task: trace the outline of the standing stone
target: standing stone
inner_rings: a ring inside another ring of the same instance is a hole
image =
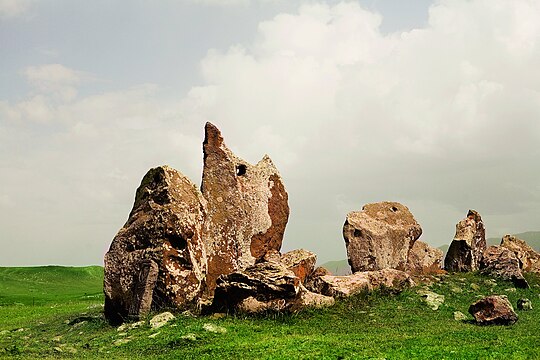
[[[479,300],[471,305],[468,311],[475,318],[477,325],[510,325],[515,323],[518,319],[518,317],[506,296],[492,295]]]
[[[406,206],[396,202],[381,202],[365,205],[361,211],[350,212],[347,216],[343,229],[343,234],[346,244],[349,263],[353,272],[378,270],[389,268],[404,270],[407,264],[408,254],[414,243],[422,233],[422,229]]]
[[[501,243],[501,247],[507,248],[515,254],[520,263],[520,268],[525,272],[529,272],[540,273],[540,253],[537,252],[524,241],[514,236],[510,235],[505,235],[502,239]]]
[[[205,200],[192,182],[179,172],[167,166],[161,166],[148,171],[137,190],[133,208],[126,223],[115,237],[104,259],[104,275],[105,315],[111,323],[120,323],[130,317],[135,319],[149,312],[151,308],[159,308],[165,306],[182,307],[194,302],[200,293],[206,272],[206,252],[201,238],[203,221],[205,210]]]
[[[203,179],[201,188],[203,195],[207,201],[207,215],[205,220],[203,236],[207,249],[208,271],[206,283],[208,295],[212,293],[218,277],[223,274],[229,274],[253,265],[259,259],[263,258],[268,251],[280,249],[289,214],[288,196],[279,173],[269,157],[265,156],[258,164],[252,165],[239,158],[228,149],[219,130],[208,122],[205,127]]]
[[[445,258],[444,264],[446,271],[459,272],[464,272],[475,271],[479,269],[480,262],[482,255],[486,248],[485,229],[482,219],[479,213],[474,210],[469,210],[467,217],[459,222],[456,226],[456,233]]]
[[[480,264],[480,268],[483,273],[489,276],[494,277],[513,282],[514,286],[521,288],[528,288],[529,286],[526,280],[523,276],[520,270],[519,262],[514,253],[506,248],[499,246],[489,246],[484,253]]]
[[[406,271],[413,274],[433,274],[440,273],[442,269],[443,254],[442,250],[433,247],[421,241],[416,241],[409,253],[407,264]]]

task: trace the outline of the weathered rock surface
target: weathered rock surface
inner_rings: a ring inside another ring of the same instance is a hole
[[[290,270],[299,278],[302,283],[305,283],[306,279],[313,272],[317,257],[315,253],[302,249],[296,249],[298,250],[293,250],[282,255],[279,261],[284,265]]]
[[[407,262],[406,271],[413,274],[433,274],[440,273],[442,269],[443,253],[440,249],[434,248],[423,242],[418,240],[414,244],[409,253]]]
[[[257,313],[270,310],[277,311],[295,311],[305,307],[317,307],[334,305],[334,298],[312,293],[302,286],[298,277],[281,263],[273,262],[260,262],[242,271],[218,277],[211,312],[238,312]]]
[[[205,128],[203,176],[201,190],[207,202],[207,214],[205,221],[203,236],[207,247],[207,257],[208,271],[206,283],[209,293],[214,289],[217,277],[250,267],[259,259],[263,258],[268,251],[280,249],[289,214],[288,196],[279,173],[269,157],[265,156],[258,164],[252,165],[234,155],[227,147],[220,132],[214,125],[207,123]]]
[[[151,308],[166,306],[182,307],[194,301],[200,293],[206,272],[206,251],[201,237],[203,220],[205,213],[205,200],[192,182],[178,171],[166,166],[162,166],[150,170],[144,177],[137,191],[133,208],[126,223],[115,237],[104,259],[104,275],[105,315],[110,322],[119,323],[130,317],[135,319],[149,312]]]
[[[467,217],[459,222],[456,226],[456,232],[453,240],[449,248],[444,261],[444,266],[447,271],[458,272],[464,272],[475,271],[479,269],[480,262],[483,253],[486,248],[485,230],[483,222],[479,213],[474,210],[469,210]]]
[[[385,269],[377,271],[359,272],[350,275],[342,276],[338,276],[326,275],[318,277],[308,284],[311,291],[328,296],[337,297],[346,297],[366,291],[371,291],[383,287],[397,291],[401,291],[406,288],[414,285],[413,281],[407,273],[393,269]]]
[[[349,263],[353,273],[361,271],[372,271],[390,268],[404,270],[407,264],[408,254],[414,243],[420,236],[423,231],[408,208],[398,202],[381,202],[365,205],[361,211],[350,212],[347,216],[343,229],[343,234],[346,244]]]
[[[149,323],[152,329],[156,329],[161,327],[165,325],[169,322],[175,319],[175,316],[170,312],[164,312],[157,315],[156,315],[151,319],[150,319]]]
[[[502,239],[500,246],[506,248],[511,251],[515,254],[520,263],[520,267],[523,271],[528,272],[540,273],[540,253],[537,252],[524,241],[514,236],[510,235],[505,235]]]
[[[519,319],[508,299],[504,296],[493,295],[484,298],[474,303],[470,306],[468,311],[475,319],[478,325],[510,325],[515,323]]]
[[[445,300],[445,296],[425,289],[420,289],[417,293],[421,296],[423,300],[431,309],[435,311],[439,309],[439,307],[443,304]]]
[[[489,276],[496,277],[505,280],[513,281],[514,286],[521,288],[526,288],[530,287],[520,271],[519,262],[513,252],[501,246],[489,246],[485,251],[482,258],[480,266],[481,272]]]

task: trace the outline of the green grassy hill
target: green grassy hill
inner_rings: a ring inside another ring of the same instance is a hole
[[[540,252],[540,231],[530,231],[528,232],[513,234],[513,235],[525,241],[535,250]],[[503,236],[501,236],[497,238],[488,238],[487,241],[488,245],[500,245],[501,240]]]
[[[45,266],[41,267],[0,267],[0,306],[5,305],[17,304],[21,305],[40,305],[58,302],[64,302],[83,298],[100,297],[102,293],[103,285],[103,268],[99,266],[79,267]]]
[[[399,294],[383,291],[359,295],[337,301],[335,306],[323,309],[310,309],[291,314],[200,316],[178,314],[175,320],[158,329],[152,329],[147,322],[154,314],[149,315],[141,327],[120,329],[111,326],[103,319],[102,268],[80,268],[42,267],[38,268],[0,268],[0,284],[6,303],[0,304],[0,358],[34,359],[38,358],[175,359],[360,359],[366,358],[409,359],[443,358],[458,359],[532,359],[538,357],[540,310],[540,278],[527,274],[531,289],[515,289],[510,282],[497,281],[475,274],[455,274],[433,277],[431,284],[420,286],[445,296],[444,302],[436,312],[426,304],[416,288],[409,289]],[[528,298],[532,301],[533,311],[517,311],[520,320],[513,326],[476,326],[467,312],[469,305],[486,294],[505,294],[514,306],[519,298]],[[454,320],[456,310],[466,315],[466,320]],[[217,332],[208,331],[209,324],[219,327]],[[39,299],[39,304],[28,302],[29,296]]]
[[[339,260],[337,261],[331,261],[324,263],[320,266],[328,270],[334,275],[346,275],[351,274],[351,269],[349,265],[348,260]]]

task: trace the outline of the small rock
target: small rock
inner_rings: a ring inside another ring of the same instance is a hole
[[[168,323],[170,321],[174,319],[175,319],[175,317],[172,313],[168,312],[164,312],[153,317],[150,321],[150,325],[152,329],[156,329],[161,327]]]
[[[418,293],[433,311],[438,310],[439,306],[443,304],[445,299],[444,295],[442,295],[426,290],[420,290],[416,293]]]
[[[155,338],[160,334],[159,330],[158,332],[152,334],[147,337],[149,338]]]
[[[450,288],[451,292],[456,293],[461,293],[464,291],[460,288],[456,287],[452,287]]]
[[[471,289],[475,291],[479,291],[480,290],[480,286],[479,285],[475,283],[471,283],[470,285]]]
[[[510,325],[515,323],[518,319],[518,317],[506,296],[491,295],[479,300],[471,305],[468,311],[475,319],[478,325]]]
[[[68,352],[72,354],[73,354],[77,353],[77,349],[73,348],[75,347],[68,346],[68,347],[63,348]]]
[[[516,292],[516,288],[507,288],[503,290],[506,292]]]
[[[114,347],[115,346],[119,346],[127,343],[131,341],[131,339],[129,338],[122,338],[124,339],[119,339],[113,342]]]
[[[18,332],[22,332],[26,330],[24,328],[20,328],[14,331]]]
[[[122,332],[117,335],[122,337],[124,336],[127,336],[127,332]]]
[[[462,321],[467,319],[466,315],[459,311],[455,311],[453,314],[454,319],[457,321]]]
[[[63,352],[63,349],[59,347],[55,347],[52,349],[56,352],[61,353]]]
[[[210,317],[210,318],[215,319],[221,319],[226,317],[226,313],[213,313]]]
[[[192,318],[197,317],[189,310],[187,310],[181,313],[182,315],[182,316],[186,317],[190,317]]]
[[[196,335],[192,333],[188,333],[188,334],[181,336],[180,338],[185,340],[192,341],[196,341]]]
[[[227,332],[227,329],[223,327],[213,324],[209,323],[205,323],[204,325],[203,323],[203,329],[206,331],[214,333],[218,333],[223,334]]]
[[[526,298],[522,298],[517,301],[517,308],[520,310],[532,310],[532,301]]]
[[[3,330],[1,331],[0,332],[0,336],[4,335],[9,334],[9,331],[7,330]]]

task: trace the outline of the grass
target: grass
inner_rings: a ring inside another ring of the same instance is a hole
[[[178,314],[176,319],[160,329],[152,330],[147,324],[138,328],[120,331],[106,323],[102,315],[102,296],[96,297],[96,291],[101,292],[101,269],[83,268],[21,268],[15,271],[10,268],[0,268],[0,291],[3,301],[0,307],[0,358],[107,358],[256,359],[449,359],[533,359],[539,357],[540,337],[538,330],[540,302],[539,292],[540,284],[538,277],[528,276],[532,289],[514,289],[510,283],[499,281],[494,285],[488,279],[477,274],[459,274],[444,276],[429,286],[430,290],[446,296],[445,303],[436,311],[431,310],[416,292],[417,287],[395,295],[382,290],[371,294],[364,294],[340,301],[330,308],[318,310],[307,310],[294,314],[268,314],[257,316],[194,317]],[[533,311],[518,311],[519,320],[514,326],[476,326],[467,312],[468,306],[480,296],[491,294],[506,294],[514,306],[520,297],[532,299]],[[227,329],[226,333],[207,332],[203,327],[207,322]],[[453,316],[454,310],[467,314],[468,320],[456,321]],[[18,276],[20,281],[3,281]],[[34,289],[30,296],[25,290]],[[29,302],[32,296],[34,305]]]

